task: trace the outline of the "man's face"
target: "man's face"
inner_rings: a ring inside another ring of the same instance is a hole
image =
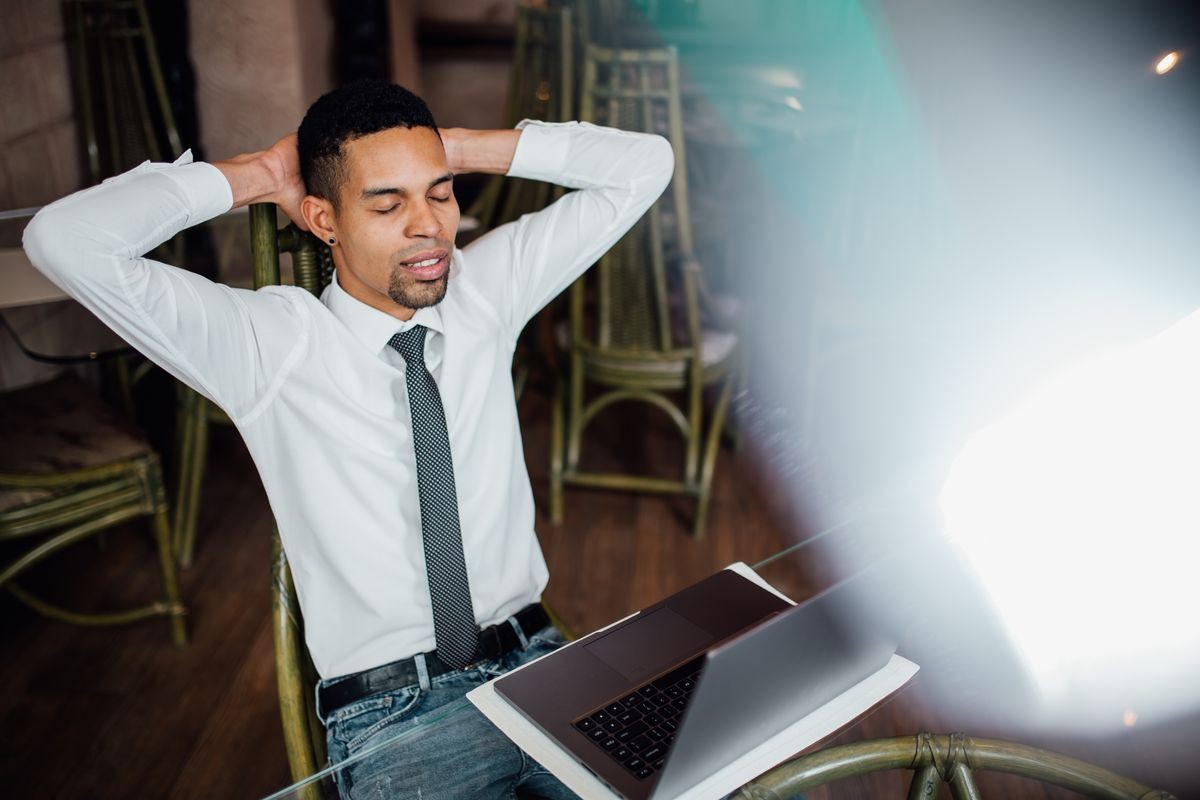
[[[389,129],[350,141],[343,146],[348,177],[341,190],[340,208],[336,216],[341,257],[338,270],[344,290],[378,308],[384,296],[410,310],[438,304],[447,292],[448,271],[460,214],[452,189],[452,178],[442,142],[434,130],[422,127]]]

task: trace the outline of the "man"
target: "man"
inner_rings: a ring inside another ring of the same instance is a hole
[[[666,187],[673,170],[673,153],[664,138],[573,123],[526,122],[508,131],[439,130],[423,101],[400,87],[371,81],[334,90],[311,106],[297,133],[268,149],[214,164],[192,163],[188,153],[172,165],[149,163],[44,208],[24,233],[30,261],[153,360],[221,406],[239,428],[261,474],[296,581],[310,652],[322,678],[317,699],[334,764],[401,732],[409,739],[348,771],[340,787],[407,797],[508,797],[516,789],[553,799],[570,793],[461,700],[465,691],[562,643],[538,603],[548,575],[533,528],[534,511],[509,373],[516,340],[525,323],[621,237]],[[140,257],[178,231],[252,202],[272,202],[331,247],[337,275],[320,300],[293,286],[240,291]],[[548,208],[490,232],[462,251],[453,247],[459,213],[453,192],[453,175],[473,171],[547,180],[576,189]]]

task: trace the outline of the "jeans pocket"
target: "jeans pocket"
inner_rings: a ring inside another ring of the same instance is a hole
[[[335,712],[332,722],[335,737],[343,744],[347,756],[353,755],[370,739],[382,731],[404,721],[412,716],[423,695],[421,690],[415,688],[367,699]]]

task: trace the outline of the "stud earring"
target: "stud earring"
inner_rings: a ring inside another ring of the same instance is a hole
[[[328,239],[328,243],[332,245],[336,243],[335,237],[329,237]]]

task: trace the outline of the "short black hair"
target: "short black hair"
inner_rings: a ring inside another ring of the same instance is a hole
[[[347,142],[378,132],[394,128],[428,127],[438,132],[432,113],[421,98],[399,85],[373,79],[357,81],[327,92],[311,105],[298,129],[297,142],[301,175],[308,193],[326,199],[338,207],[341,188],[347,177],[342,146]]]

